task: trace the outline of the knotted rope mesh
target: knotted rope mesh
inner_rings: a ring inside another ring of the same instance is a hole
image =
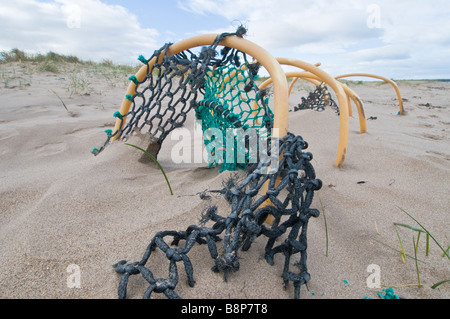
[[[206,244],[213,262],[211,270],[215,272],[222,272],[225,282],[230,274],[239,270],[240,251],[247,251],[258,237],[266,237],[265,258],[270,265],[274,265],[274,255],[281,254],[285,257],[282,275],[285,286],[292,281],[294,288],[294,298],[300,298],[300,287],[307,284],[310,279],[307,266],[307,228],[310,217],[319,217],[319,211],[310,207],[315,191],[321,189],[322,183],[317,177],[311,164],[312,154],[304,151],[308,144],[299,136],[289,134],[280,140],[279,149],[283,155],[279,161],[276,172],[269,174],[263,173],[270,164],[274,168],[274,162],[262,161],[249,170],[245,179],[239,182],[235,176],[225,181],[223,189],[215,191],[223,195],[231,207],[231,213],[225,217],[219,214],[217,206],[209,206],[203,214],[201,225],[191,225],[184,231],[162,231],[155,234],[140,261],[130,263],[124,260],[113,265],[115,271],[122,275],[118,288],[119,298],[126,298],[128,281],[130,276],[139,274],[150,284],[142,297],[150,298],[153,293],[163,293],[169,298],[180,298],[175,290],[179,281],[178,264],[183,263],[189,287],[195,286],[194,269],[188,254],[195,244]],[[155,278],[152,271],[146,265],[156,248],[165,253],[169,263],[169,274],[167,278]],[[294,264],[298,271],[292,271],[291,259],[298,256],[298,260]],[[265,223],[269,215],[274,219],[271,225]],[[261,189],[268,182],[268,191],[261,193]],[[205,226],[209,222],[213,222],[212,227]],[[276,244],[279,239],[285,239],[280,244]],[[218,243],[223,246],[218,250]],[[170,237],[172,241],[166,242]],[[179,244],[184,240],[184,245]]]
[[[222,132],[222,139],[226,137],[225,130],[234,128],[245,131],[250,128],[258,130],[259,138],[269,137],[274,115],[268,106],[268,97],[265,90],[259,90],[255,82],[260,65],[254,61],[248,61],[247,54],[225,46],[218,52],[217,47],[224,38],[231,35],[242,37],[246,31],[242,26],[234,33],[226,33],[219,35],[211,45],[203,47],[198,55],[188,49],[172,56],[167,55],[170,43],[157,50],[148,60],[141,56],[140,60],[147,65],[146,75],[142,81],[138,81],[135,75],[129,78],[137,85],[135,94],[125,96],[131,103],[130,110],[124,115],[118,111],[113,115],[121,121],[120,128],[114,132],[107,130],[107,139],[100,149],[95,148],[92,152],[95,156],[109,144],[112,138],[125,140],[132,134],[148,135],[151,142],[148,150],[154,149],[150,145],[156,145],[156,151],[151,152],[156,156],[163,141],[171,131],[184,125],[189,112],[194,109],[197,118],[202,121],[202,128],[204,132],[204,142],[207,147],[216,137],[205,131],[217,128]],[[245,167],[247,163],[236,162],[237,147],[233,149],[235,154],[231,161],[227,161],[226,148],[223,147],[221,157],[217,153],[219,147],[211,147],[209,157],[210,166],[221,165],[221,170],[234,170]],[[153,59],[157,60],[152,66],[148,62]],[[224,139],[219,144],[225,144]]]
[[[126,298],[129,276],[140,274],[149,284],[143,298],[150,298],[153,293],[162,293],[169,298],[179,298],[176,288],[179,282],[179,265],[183,264],[189,286],[195,286],[193,265],[188,255],[194,245],[206,245],[213,261],[211,271],[223,273],[225,282],[230,274],[239,270],[240,251],[247,251],[258,237],[263,237],[267,240],[265,248],[265,260],[273,266],[275,254],[284,254],[284,264],[282,274],[284,284],[293,283],[295,299],[300,297],[300,286],[307,284],[310,279],[307,267],[307,228],[310,217],[318,217],[319,211],[310,207],[315,191],[321,188],[321,181],[317,179],[311,162],[312,154],[304,151],[308,144],[300,137],[289,133],[281,139],[270,137],[273,126],[273,114],[268,106],[268,93],[255,85],[259,66],[257,62],[248,60],[245,53],[226,47],[218,54],[217,46],[228,35],[244,36],[245,30],[241,26],[236,33],[225,33],[218,36],[212,45],[203,48],[198,55],[188,50],[172,56],[167,55],[170,44],[166,44],[147,60],[141,56],[140,60],[147,65],[146,76],[139,82],[135,75],[129,78],[137,85],[135,94],[125,96],[132,104],[126,115],[116,111],[115,115],[122,125],[114,132],[107,130],[107,138],[102,148],[91,151],[96,155],[108,145],[113,137],[125,140],[132,134],[148,134],[153,142],[149,144],[158,146],[152,154],[156,156],[163,141],[171,131],[183,125],[190,111],[195,110],[196,117],[202,120],[205,146],[219,138],[207,131],[214,127],[222,131],[229,129],[249,130],[256,129],[260,140],[267,141],[267,156],[258,155],[256,163],[252,165],[248,154],[249,140],[243,142],[246,161],[241,165],[231,155],[231,160],[221,162],[221,169],[232,170],[245,167],[247,174],[240,182],[236,175],[224,181],[222,190],[211,191],[222,195],[231,206],[231,214],[220,215],[217,205],[210,206],[204,211],[200,225],[190,225],[185,231],[159,231],[151,240],[141,260],[136,262],[120,261],[112,266],[121,277],[118,287],[119,298]],[[147,263],[156,248],[164,252],[168,260],[168,277],[156,278]],[[211,158],[219,151],[230,154],[230,150],[216,148],[211,149]],[[148,62],[153,59],[157,60],[151,67]],[[273,222],[265,223],[271,215]],[[234,149],[234,155],[243,150]],[[212,160],[209,165],[220,164]],[[292,264],[291,259],[296,257],[297,261]],[[293,265],[298,271],[292,270]]]
[[[309,93],[308,97],[301,97],[301,103],[294,107],[294,111],[302,110],[306,109],[310,109],[318,111],[323,111],[327,107],[331,107],[339,115],[339,107],[333,99],[330,94],[326,85],[323,82],[317,86],[314,91]]]
[[[249,63],[244,55],[245,64],[217,67],[210,70],[205,77],[204,92],[204,99],[195,105],[196,117],[202,121],[202,127],[204,134],[204,142],[207,147],[214,142],[219,145],[224,145],[228,147],[222,147],[220,156],[216,155],[217,149],[209,151],[209,165],[221,166],[221,170],[235,170],[239,168],[245,169],[246,165],[250,162],[249,146],[239,149],[239,145],[245,145],[243,137],[249,129],[256,130],[259,138],[268,141],[272,124],[273,114],[268,106],[268,99],[266,91],[259,91],[254,82],[256,80],[259,64],[255,63]],[[234,134],[233,147],[229,148],[226,131],[231,129],[238,129],[242,131],[242,135]],[[222,141],[215,140],[218,136],[212,136],[211,131],[214,128],[220,129]],[[237,161],[238,153],[245,153],[245,161]],[[228,152],[233,152],[233,156],[229,156]]]

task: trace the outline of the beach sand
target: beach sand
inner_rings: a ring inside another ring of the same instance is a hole
[[[79,72],[83,85],[74,84],[74,70],[59,73],[37,72],[28,64],[1,64],[4,83],[0,89],[0,298],[116,298],[120,276],[114,272],[112,265],[120,260],[139,261],[156,232],[166,230],[185,230],[190,224],[198,224],[203,210],[210,204],[220,204],[220,215],[226,215],[229,208],[219,197],[206,202],[197,195],[204,190],[219,189],[229,172],[219,173],[217,168],[208,169],[206,163],[175,165],[171,159],[171,147],[175,142],[168,137],[158,157],[175,193],[172,197],[160,170],[154,165],[139,162],[141,152],[119,142],[109,146],[96,157],[89,151],[104,144],[106,136],[103,131],[112,128],[115,120],[112,115],[119,107],[126,90],[127,81],[120,77],[113,81]],[[380,81],[347,83],[364,101],[366,118],[377,117],[367,121],[367,133],[360,134],[358,115],[353,105],[346,162],[343,168],[334,167],[339,135],[339,116],[330,109],[323,112],[308,110],[289,113],[289,131],[304,138],[308,143],[317,177],[323,181],[322,189],[316,192],[312,207],[321,210],[321,216],[310,220],[308,232],[308,267],[311,277],[308,287],[301,287],[301,299],[349,299],[376,298],[383,288],[393,287],[396,294],[404,298],[421,299],[445,299],[450,297],[449,283],[432,290],[431,285],[450,278],[450,262],[431,238],[429,256],[425,255],[425,234],[421,235],[417,255],[422,287],[417,287],[418,280],[415,260],[407,257],[404,263],[396,250],[400,248],[394,222],[419,227],[401,208],[418,220],[446,250],[450,242],[450,117],[448,92],[450,83],[438,81],[398,81],[407,115],[398,115],[398,103],[393,87]],[[274,267],[267,264],[263,257],[265,240],[260,236],[248,252],[241,252],[240,269],[224,282],[221,275],[209,270],[214,264],[205,245],[194,247],[189,254],[194,267],[195,287],[188,287],[183,267],[179,267],[180,279],[176,292],[183,298],[272,298],[289,299],[293,297],[293,285],[284,290],[282,278],[283,258],[276,255]],[[147,265],[159,277],[167,277],[168,263],[162,251],[155,251]],[[148,285],[141,276],[131,276],[127,298],[141,298]],[[405,227],[397,227],[407,254],[414,257],[413,238],[419,234]],[[312,87],[304,83],[295,88],[289,102],[292,109]],[[381,288],[368,288],[367,279],[372,273],[371,265],[380,266]],[[72,274],[69,265],[77,265],[81,279],[79,288],[68,285]],[[194,124],[192,113],[184,125],[192,132]],[[328,256],[325,223],[326,218],[328,237]],[[62,106],[63,100],[69,112]]]

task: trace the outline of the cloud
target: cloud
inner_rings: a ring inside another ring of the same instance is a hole
[[[0,0],[0,50],[9,50],[15,47],[25,51],[46,53],[51,50],[58,53],[74,55],[84,59],[100,60],[108,59],[121,63],[136,63],[137,55],[149,56],[166,42],[175,42],[191,35],[235,31],[242,22],[248,29],[247,38],[263,47],[275,56],[283,56],[297,58],[311,63],[322,62],[322,68],[331,73],[346,73],[351,69],[358,72],[376,73],[395,78],[434,74],[442,78],[450,78],[450,63],[448,59],[450,43],[450,2],[446,0],[434,0],[432,4],[421,0],[349,0],[345,1],[325,0],[310,1],[306,0],[193,0],[165,1],[156,5],[149,2],[122,1],[124,6],[111,5],[99,0]],[[152,9],[153,19],[142,13]],[[139,11],[132,13],[124,5]],[[169,11],[174,15],[166,18]]]
[[[279,49],[297,47],[314,43],[329,43],[336,46],[340,46],[342,42],[354,42],[372,37],[378,37],[383,33],[383,29],[367,28],[367,19],[366,6],[360,5],[355,1],[338,2],[322,1],[282,0],[277,1],[265,0],[256,1],[242,0],[187,0],[180,7],[191,12],[199,14],[215,14],[224,16],[230,21],[241,21],[248,26],[249,30],[248,38],[269,49]]]
[[[385,46],[367,49],[355,51],[356,52],[347,53],[347,58],[350,60],[355,60],[367,62],[367,63],[377,61],[386,61],[403,60],[410,59],[412,56],[409,48],[402,45],[385,45]]]
[[[0,50],[8,50],[12,48],[18,48],[32,53],[53,51],[57,53],[75,55],[83,59],[91,59],[97,61],[108,59],[120,63],[134,63],[140,54],[149,55],[160,46],[158,42],[159,32],[155,29],[141,27],[136,16],[123,7],[104,4],[97,0],[82,0],[78,1],[60,0],[45,3],[34,0],[1,1],[0,6],[0,28],[2,32],[0,36]]]
[[[432,70],[439,70],[436,76],[450,78],[450,64],[444,57],[444,52],[448,52],[450,41],[450,2],[446,0],[436,0],[432,3],[419,0],[357,0],[343,1],[321,0],[314,1],[298,0],[280,0],[276,1],[266,0],[253,1],[247,0],[187,0],[182,2],[181,8],[195,14],[208,15],[219,15],[227,18],[230,22],[236,20],[244,22],[249,28],[247,39],[257,43],[276,56],[287,55],[313,63],[319,61],[332,72],[345,73],[347,68],[368,72],[383,73],[393,77],[419,77],[423,74],[431,74]],[[441,63],[440,69],[435,65]]]

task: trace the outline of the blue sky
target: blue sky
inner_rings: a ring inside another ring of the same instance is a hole
[[[450,0],[348,0],[344,1],[326,0],[181,0],[148,1],[94,0],[0,0],[0,50],[21,49],[31,53],[53,51],[64,54],[70,54],[97,61],[108,59],[118,63],[135,64],[139,55],[149,56],[166,42],[175,42],[198,34],[234,31],[241,22],[248,28],[247,39],[260,45],[275,56],[292,57],[311,63],[321,62],[324,70],[335,76],[352,72],[372,73],[395,79],[450,79]]]

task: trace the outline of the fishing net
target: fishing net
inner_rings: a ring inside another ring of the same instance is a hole
[[[132,103],[129,112],[123,115],[118,111],[113,115],[121,121],[120,128],[115,131],[107,130],[107,139],[101,148],[91,150],[94,155],[100,153],[112,140],[119,139],[124,141],[133,134],[149,137],[150,143],[147,149],[156,157],[165,138],[175,129],[183,126],[189,112],[195,110],[196,118],[201,120],[205,145],[209,153],[208,163],[212,166],[221,166],[221,170],[234,170],[245,167],[248,163],[256,163],[257,159],[249,153],[245,132],[250,129],[254,130],[260,139],[269,139],[273,121],[273,114],[268,106],[268,97],[265,91],[259,90],[255,82],[258,77],[259,63],[248,60],[247,54],[224,46],[219,53],[217,48],[220,41],[231,35],[243,36],[245,29],[239,28],[236,33],[223,33],[208,47],[203,47],[197,55],[189,49],[170,57],[167,52],[171,44],[167,44],[155,52],[150,59],[138,58],[147,66],[146,77],[140,82],[135,76],[129,77],[137,86],[135,94],[125,96]],[[150,67],[148,62],[154,58],[158,61]],[[244,160],[238,161],[238,154],[242,154]],[[233,136],[233,140],[227,139],[227,134]],[[236,130],[243,132],[245,134],[237,134]]]
[[[225,217],[219,214],[217,205],[209,206],[203,213],[201,225],[191,225],[184,231],[160,231],[152,238],[141,260],[136,262],[129,262],[122,260],[112,266],[121,277],[118,289],[118,298],[126,298],[128,281],[130,276],[139,274],[150,284],[142,297],[150,298],[153,293],[163,293],[169,298],[180,298],[176,291],[179,280],[178,264],[183,264],[189,286],[193,287],[195,282],[193,265],[188,255],[194,245],[206,245],[213,261],[211,271],[222,272],[225,282],[230,274],[239,270],[240,251],[247,251],[258,237],[263,237],[267,240],[265,248],[265,259],[270,265],[274,265],[274,255],[279,254],[285,255],[282,276],[285,287],[292,281],[294,288],[294,298],[300,298],[300,287],[307,284],[310,278],[307,266],[307,227],[310,218],[319,216],[319,211],[310,207],[315,191],[321,188],[322,182],[316,178],[314,169],[311,164],[312,154],[304,151],[308,144],[300,137],[289,134],[280,141],[280,150],[283,154],[276,171],[271,174],[263,174],[269,162],[260,162],[249,170],[246,178],[239,182],[237,175],[224,181],[222,190],[212,191],[222,194],[231,206],[231,213]],[[145,266],[156,249],[162,250],[168,260],[168,278],[155,278],[152,270]],[[267,182],[270,187],[262,196],[260,191]],[[273,219],[271,225],[264,223],[270,215]],[[294,257],[298,257],[297,262],[291,262]],[[292,271],[292,267],[298,268],[296,272]]]
[[[330,94],[326,85],[323,82],[317,86],[314,91],[309,93],[308,97],[301,97],[301,103],[294,107],[294,111],[297,111],[306,109],[310,109],[318,111],[324,111],[326,107],[331,107],[339,115],[339,107],[333,99]]]
[[[203,47],[198,54],[189,49],[174,55],[167,54],[171,44],[166,44],[148,60],[141,56],[140,60],[146,65],[146,75],[141,81],[135,76],[129,77],[136,85],[135,93],[125,97],[132,104],[125,115],[119,111],[114,114],[120,124],[115,131],[107,130],[107,138],[102,148],[91,151],[96,155],[115,139],[125,140],[132,135],[150,135],[149,151],[156,157],[165,138],[175,129],[183,126],[189,112],[193,110],[197,118],[201,120],[205,146],[208,150],[210,167],[220,165],[221,170],[245,169],[245,177],[240,179],[237,174],[223,182],[223,189],[209,192],[218,193],[229,202],[231,213],[221,215],[217,205],[208,206],[203,213],[202,224],[191,225],[183,231],[160,231],[152,238],[141,260],[136,262],[119,261],[112,267],[121,277],[118,287],[119,298],[126,298],[129,276],[140,274],[150,284],[143,297],[148,298],[154,293],[163,293],[169,298],[179,298],[176,288],[179,282],[179,264],[183,264],[189,286],[195,286],[193,265],[188,255],[194,245],[206,245],[213,261],[211,269],[215,272],[222,272],[224,281],[232,273],[239,270],[240,251],[247,251],[258,237],[266,238],[265,259],[270,265],[274,264],[274,255],[281,254],[285,259],[282,274],[284,284],[294,283],[294,298],[300,298],[300,286],[308,284],[310,277],[307,267],[307,228],[310,217],[318,217],[319,211],[310,207],[315,191],[321,188],[321,181],[317,179],[311,162],[312,154],[305,151],[307,144],[302,138],[289,133],[281,138],[271,136],[274,116],[268,105],[270,96],[267,91],[258,89],[256,82],[260,66],[258,61],[250,61],[246,54],[232,48],[224,47],[218,52],[218,45],[226,37],[232,35],[242,37],[246,31],[241,27],[234,33],[220,34],[211,45]],[[156,278],[147,263],[155,249],[161,250],[168,259],[168,277]],[[251,152],[252,146],[251,132],[258,136],[258,152]],[[153,58],[156,63],[148,64]]]

